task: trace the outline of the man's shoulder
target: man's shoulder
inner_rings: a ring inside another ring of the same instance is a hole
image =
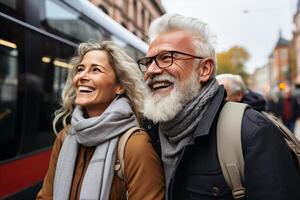
[[[243,117],[243,123],[248,123],[250,125],[258,126],[263,126],[272,124],[272,122],[268,119],[266,115],[261,112],[258,111],[250,107],[245,110]]]
[[[247,108],[249,109],[246,109],[242,120],[242,128],[241,132],[242,138],[242,143],[245,145],[256,142],[259,143],[259,141],[264,141],[271,142],[275,140],[280,140],[284,141],[283,135],[282,134],[275,124],[271,121],[270,121],[266,115],[251,108]]]

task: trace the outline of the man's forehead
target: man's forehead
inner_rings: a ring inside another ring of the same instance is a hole
[[[157,54],[163,51],[170,50],[176,50],[189,51],[194,50],[194,47],[192,43],[192,37],[188,32],[181,30],[172,30],[159,35],[150,43],[147,55],[152,56]]]

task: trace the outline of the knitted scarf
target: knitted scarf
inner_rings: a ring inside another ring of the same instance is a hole
[[[169,182],[170,181],[175,164],[184,146],[191,141],[193,132],[199,123],[207,109],[210,100],[216,93],[218,88],[218,84],[215,78],[207,82],[200,91],[198,96],[192,100],[184,107],[182,111],[177,114],[173,119],[167,122],[163,122],[159,123],[159,135],[161,143],[162,151],[162,158],[165,172],[166,184],[167,187]]]
[[[75,108],[72,115],[70,132],[65,139],[61,148],[57,163],[54,181],[54,200],[60,200],[69,199],[69,195],[72,182],[76,159],[80,144],[86,146],[97,146],[85,173],[80,193],[80,199],[85,199],[94,200],[98,199],[105,200],[109,199],[110,191],[114,173],[114,166],[116,154],[117,143],[120,135],[130,128],[138,125],[136,118],[129,104],[129,100],[124,97],[116,98],[100,116],[88,118],[84,118],[82,110],[78,107]]]

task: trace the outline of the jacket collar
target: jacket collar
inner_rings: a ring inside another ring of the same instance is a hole
[[[226,95],[223,85],[220,85],[216,94],[213,98],[209,105],[207,110],[204,116],[200,121],[194,133],[194,138],[201,136],[208,135],[212,126],[213,123],[218,115],[220,108]]]

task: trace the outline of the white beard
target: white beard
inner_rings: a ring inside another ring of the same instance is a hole
[[[157,95],[153,96],[153,94],[148,86],[146,86],[146,91],[144,103],[144,116],[151,120],[155,123],[160,122],[164,122],[168,121],[172,119],[183,109],[186,104],[199,94],[201,86],[197,80],[197,76],[195,72],[193,72],[190,78],[186,81],[180,85],[172,76],[166,75],[159,76],[154,78],[155,79],[168,80],[174,83],[174,87],[168,96]]]

